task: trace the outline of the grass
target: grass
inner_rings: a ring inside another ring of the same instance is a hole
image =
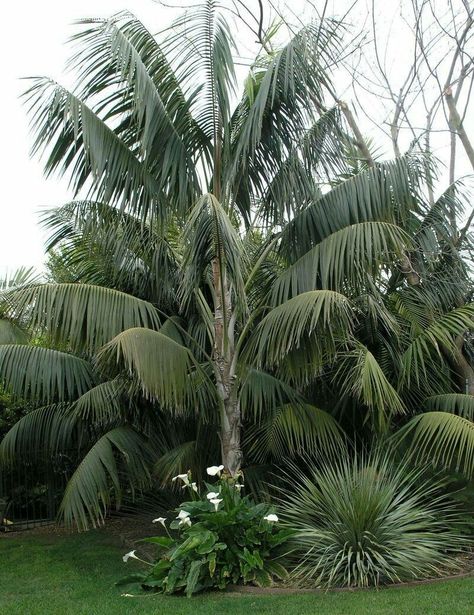
[[[113,583],[122,576],[136,569],[137,562],[123,563],[121,557],[125,550],[119,546],[116,538],[101,530],[87,533],[64,536],[23,534],[16,536],[0,537],[0,613],[11,615],[127,615],[232,615],[267,614],[301,615],[319,613],[323,615],[367,614],[428,615],[464,615],[471,611],[474,595],[474,577],[443,581],[427,585],[352,592],[336,592],[316,594],[262,595],[208,594],[190,599],[155,595],[132,598],[123,597]]]

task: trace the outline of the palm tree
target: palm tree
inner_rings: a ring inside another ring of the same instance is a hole
[[[43,345],[0,345],[0,375],[16,394],[33,397],[44,406],[18,423],[2,442],[1,453],[8,460],[36,434],[47,434],[52,448],[78,427],[74,419],[68,432],[66,417],[88,417],[85,455],[66,492],[65,509],[77,520],[101,520],[101,504],[110,504],[110,481],[119,493],[118,450],[132,485],[140,483],[149,471],[143,442],[161,438],[175,420],[218,429],[222,463],[232,475],[241,469],[243,448],[247,462],[278,461],[280,455],[339,445],[341,430],[385,434],[395,427],[417,433],[418,452],[436,450],[445,464],[457,456],[468,472],[473,468],[472,398],[460,393],[456,375],[466,357],[474,309],[467,301],[471,290],[462,252],[470,237],[459,238],[447,222],[447,202],[462,206],[463,185],[453,187],[434,204],[425,198],[426,187],[436,174],[431,161],[414,149],[393,162],[362,160],[336,105],[328,106],[325,95],[332,90],[330,68],[343,48],[336,22],[311,23],[278,48],[268,36],[250,69],[241,96],[237,96],[235,44],[225,17],[210,0],[185,15],[158,42],[132,15],[122,13],[107,20],[85,20],[75,40],[80,47],[73,59],[80,83],[76,94],[47,79],[36,79],[27,93],[35,135],[34,151],[46,156],[45,172],[69,173],[75,193],[84,196],[47,216],[53,233],[49,247],[60,246],[78,281],[29,285],[5,293],[10,321],[25,323]],[[430,412],[418,414],[424,403]]]

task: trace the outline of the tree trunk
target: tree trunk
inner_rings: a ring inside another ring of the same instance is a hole
[[[234,324],[232,309],[231,294],[227,284],[226,277],[221,274],[219,262],[216,258],[213,262],[213,277],[215,298],[214,309],[214,367],[220,410],[220,434],[222,462],[224,469],[234,476],[240,469],[242,461],[241,441],[241,419],[236,378],[234,373],[235,369]]]

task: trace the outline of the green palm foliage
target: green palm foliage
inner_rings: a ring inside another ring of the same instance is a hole
[[[43,155],[46,172],[68,175],[77,200],[44,214],[56,276],[48,283],[26,283],[3,289],[0,302],[2,319],[28,336],[31,343],[17,347],[9,334],[0,348],[0,375],[5,386],[23,398],[33,398],[39,410],[21,420],[0,446],[2,462],[11,463],[42,421],[56,425],[45,444],[54,451],[74,445],[80,462],[64,498],[63,513],[80,524],[100,523],[109,504],[119,502],[123,490],[141,489],[154,468],[161,480],[200,464],[216,463],[220,446],[222,462],[231,474],[246,466],[249,474],[301,452],[338,449],[344,437],[370,437],[407,424],[444,448],[447,430],[415,422],[428,398],[463,393],[473,317],[470,281],[463,251],[469,246],[469,234],[460,238],[448,220],[453,203],[462,210],[464,185],[454,185],[433,204],[425,198],[427,183],[437,175],[433,161],[414,149],[396,160],[353,165],[347,154],[356,146],[337,109],[325,102],[332,62],[343,47],[343,32],[335,21],[311,23],[285,41],[270,37],[253,62],[244,84],[236,79],[237,48],[224,12],[211,0],[190,11],[156,39],[129,13],[80,22],[72,65],[78,77],[74,93],[44,78],[34,80],[26,95],[35,137],[33,151]],[[473,468],[464,435],[441,461],[449,465],[462,457],[466,471]],[[435,410],[465,417],[466,403],[457,405],[448,400]],[[60,430],[62,421],[75,429]],[[148,470],[141,472],[142,457]]]

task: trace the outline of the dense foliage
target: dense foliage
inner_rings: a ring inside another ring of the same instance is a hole
[[[179,532],[178,536],[158,536],[142,540],[160,547],[160,557],[142,574],[136,574],[124,579],[120,584],[139,584],[143,589],[163,592],[168,594],[185,592],[188,597],[197,592],[213,588],[224,589],[228,584],[254,583],[260,586],[269,586],[274,578],[279,579],[287,577],[287,573],[282,564],[283,546],[291,534],[291,530],[278,528],[278,516],[271,512],[271,505],[263,503],[256,504],[247,496],[242,496],[241,492],[244,487],[241,476],[221,475],[222,466],[208,467],[208,473],[219,476],[219,480],[214,484],[204,483],[205,490],[201,493],[190,472],[174,477],[183,482],[191,499],[181,503],[176,519],[170,524],[170,528]],[[155,522],[167,527],[165,518],[157,518]],[[137,557],[133,551],[124,556],[124,560]]]
[[[458,553],[469,548],[469,541],[461,535],[461,517],[458,509],[446,495],[444,481],[427,477],[425,469],[409,467],[406,461],[397,463],[391,454],[374,453],[370,455],[346,455],[307,472],[296,471],[285,498],[284,515],[291,527],[295,529],[293,549],[294,581],[313,586],[363,587],[433,576],[459,569]]]
[[[468,257],[472,237],[452,223],[453,210],[460,216],[470,195],[465,181],[440,190],[435,162],[417,144],[396,160],[382,161],[364,153],[330,96],[332,68],[344,50],[343,30],[335,20],[313,21],[296,33],[282,28],[268,32],[243,84],[238,82],[234,68],[239,59],[227,17],[212,0],[206,0],[156,39],[130,14],[80,21],[72,67],[76,69],[78,87],[72,92],[48,79],[34,79],[26,96],[32,117],[34,151],[44,155],[46,173],[69,174],[77,199],[45,214],[55,279],[46,283],[21,279],[2,290],[0,301],[0,378],[9,393],[32,401],[36,407],[13,426],[0,445],[0,461],[7,465],[42,448],[45,454],[74,449],[81,460],[69,483],[61,508],[65,519],[84,527],[102,522],[111,505],[119,506],[123,495],[148,488],[154,477],[168,486],[173,475],[190,468],[197,477],[221,449],[222,462],[232,476],[244,469],[247,483],[257,491],[268,470],[304,453],[337,451],[348,438],[369,443],[393,431],[410,453],[471,475],[474,469],[474,382],[471,359],[474,310]]]

